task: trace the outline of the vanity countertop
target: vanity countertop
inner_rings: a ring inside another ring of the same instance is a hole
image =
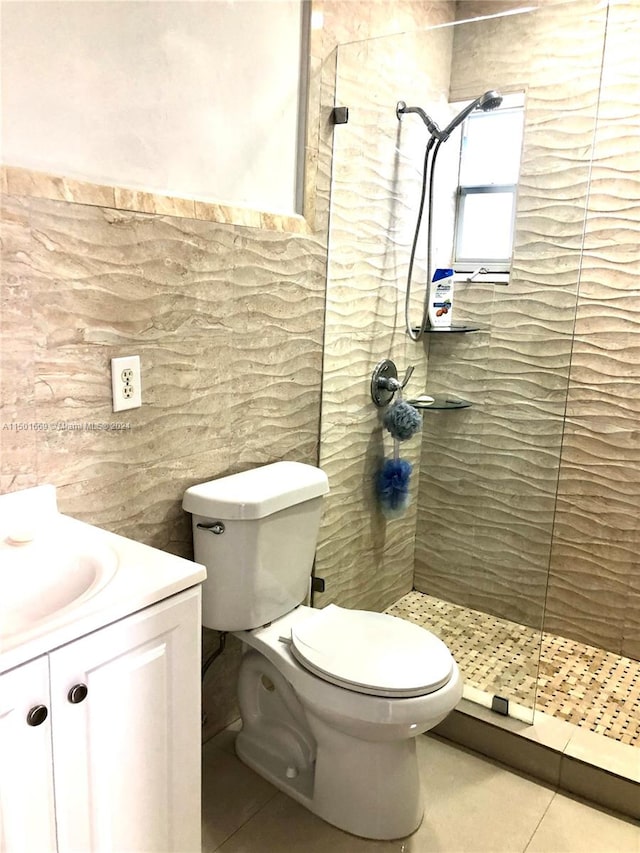
[[[204,581],[207,570],[199,564],[101,529],[58,512],[55,487],[44,485],[0,496],[0,673],[10,669]]]

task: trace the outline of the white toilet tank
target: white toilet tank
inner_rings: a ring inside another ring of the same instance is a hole
[[[194,560],[207,566],[207,579],[203,585],[203,626],[226,631],[247,630],[261,626],[289,612],[304,600],[308,591],[320,522],[322,498],[329,490],[327,477],[319,468],[301,463],[282,461],[194,486],[185,491],[182,507],[193,515]]]

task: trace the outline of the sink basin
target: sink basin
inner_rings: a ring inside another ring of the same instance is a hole
[[[103,588],[115,574],[118,564],[117,554],[110,547],[69,542],[59,537],[48,535],[30,542],[17,543],[9,537],[0,543],[0,638],[24,632],[46,619],[50,619],[60,612],[93,596]]]
[[[58,511],[56,486],[43,484],[0,495],[0,674],[5,672],[201,583],[207,577],[205,568],[192,562],[70,517]]]

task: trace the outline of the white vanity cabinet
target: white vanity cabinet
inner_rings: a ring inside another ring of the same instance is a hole
[[[0,676],[0,848],[3,853],[45,853],[50,850],[60,853],[141,853],[151,851],[190,853],[200,849],[200,589],[198,585],[60,647]],[[41,705],[48,710],[47,718],[39,725],[29,725],[26,718],[31,708]]]

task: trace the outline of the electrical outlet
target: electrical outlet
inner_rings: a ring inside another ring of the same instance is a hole
[[[113,399],[113,411],[116,412],[140,407],[142,403],[141,390],[140,356],[111,358],[112,395]]]

